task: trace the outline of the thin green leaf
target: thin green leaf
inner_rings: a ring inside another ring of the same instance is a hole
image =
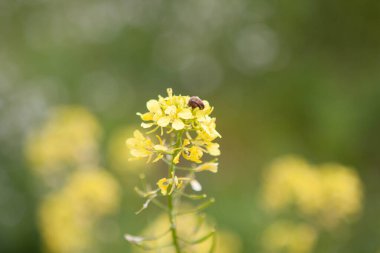
[[[204,236],[198,239],[192,241],[188,241],[188,240],[180,238],[183,241],[188,244],[195,245],[203,242],[212,237],[217,232],[214,230],[210,232]]]
[[[209,253],[214,253],[216,248],[216,244],[217,236],[215,232],[212,237],[212,244],[210,248]]]
[[[175,215],[182,215],[194,213],[197,213],[205,209],[216,201],[214,200],[216,199],[212,198],[207,201],[203,203],[196,207],[196,208],[180,212],[179,212]]]

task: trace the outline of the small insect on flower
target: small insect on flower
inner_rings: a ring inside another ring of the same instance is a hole
[[[197,96],[193,96],[189,98],[188,105],[193,108],[193,109],[197,107],[201,110],[202,110],[206,107],[205,106],[202,100]]]

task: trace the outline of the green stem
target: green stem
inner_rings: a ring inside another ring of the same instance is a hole
[[[173,208],[173,201],[172,194],[171,194],[169,195],[168,196],[168,204],[169,214],[170,226],[172,237],[174,248],[175,246],[176,253],[181,253],[181,251],[178,240],[176,225],[175,216]]]
[[[172,238],[173,244],[176,251],[176,253],[181,253],[178,236],[177,234],[176,221],[174,206],[174,201],[173,194],[169,194],[168,197],[168,211],[169,215],[170,227]],[[175,156],[177,152],[174,152],[169,168],[169,178],[174,178],[175,174],[175,166],[173,161]],[[177,135],[176,146],[177,148],[181,146],[181,139],[182,133]],[[171,187],[175,187],[174,185]]]

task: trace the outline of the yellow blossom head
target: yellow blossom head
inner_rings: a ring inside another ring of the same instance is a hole
[[[84,164],[96,164],[98,159],[98,142],[100,135],[101,129],[94,115],[84,108],[77,106],[63,106],[52,110],[48,118],[41,128],[29,136],[25,146],[26,155],[32,166],[33,171],[42,176],[49,176],[59,174],[68,167],[73,167],[80,166]]]
[[[157,131],[160,135],[157,142],[152,138],[147,137],[138,130],[135,131],[134,137],[127,140],[127,145],[130,149],[131,154],[136,158],[148,158],[148,162],[154,157],[153,161],[157,161],[163,158],[167,155],[175,157],[175,163],[179,163],[181,156],[190,162],[201,163],[204,153],[214,156],[220,156],[219,144],[213,141],[222,136],[216,131],[216,118],[210,117],[213,110],[208,101],[193,96],[193,97],[178,95],[174,95],[172,89],[167,90],[167,97],[158,96],[158,99],[150,99],[146,104],[148,112],[142,113],[137,113],[142,120],[141,127],[147,131],[147,134],[156,132]],[[186,136],[179,148],[173,148],[174,144],[178,141],[177,137]]]
[[[294,205],[301,214],[312,218],[325,228],[332,229],[343,223],[351,220],[356,217],[360,213],[362,206],[362,185],[360,179],[357,174],[353,169],[337,164],[326,164],[319,166],[312,165],[303,159],[295,156],[288,156],[276,160],[268,169],[265,173],[263,194],[265,206],[270,210],[279,212]]]
[[[268,227],[264,232],[263,236],[262,241],[264,252],[273,253],[277,252],[296,253],[310,253],[312,252],[317,239],[318,234],[316,230],[311,226],[307,224],[303,223],[297,224],[287,221],[277,221]]]
[[[132,138],[127,139],[126,143],[128,147],[130,150],[132,156],[137,157],[147,157],[153,154],[153,143],[150,139],[145,137],[139,130],[135,130],[133,134],[134,137]]]
[[[126,126],[128,127],[123,127],[114,131],[109,139],[107,147],[107,159],[110,164],[110,168],[119,174],[123,180],[129,180],[131,175],[138,172],[141,172],[141,169],[146,165],[142,160],[132,163],[128,161],[135,158],[129,153],[130,149],[126,146],[125,142],[128,137],[132,135],[136,127],[137,126]]]
[[[120,190],[117,182],[112,175],[102,169],[96,168],[84,168],[73,173],[61,190],[50,195],[44,199],[39,208],[38,213],[39,215],[38,220],[41,233],[47,252],[56,253],[87,252],[93,252],[96,248],[96,240],[94,237],[94,231],[99,231],[100,228],[95,224],[117,211],[120,203]]]

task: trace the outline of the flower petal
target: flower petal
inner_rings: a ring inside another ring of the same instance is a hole
[[[184,128],[185,126],[182,120],[178,119],[175,119],[173,123],[172,122],[172,127],[176,130],[180,130]]]
[[[147,121],[153,120],[153,113],[149,112],[142,114],[141,113],[137,113],[138,117],[139,115],[142,120]]]
[[[190,109],[183,109],[182,111],[178,113],[178,116],[183,119],[192,119],[193,117],[192,113]]]
[[[170,117],[160,117],[162,118],[158,119],[157,124],[162,127],[166,127],[170,122]]]
[[[218,169],[218,163],[208,162],[206,163],[205,163],[201,165],[194,169],[194,171],[199,172],[207,170],[213,173],[217,173]]]
[[[175,115],[177,110],[176,106],[172,105],[170,106],[168,106],[165,110],[165,114],[170,115]]]
[[[146,105],[148,110],[151,112],[156,112],[161,110],[160,103],[156,100],[152,99],[148,101]]]
[[[167,178],[163,178],[161,179],[157,182],[157,186],[160,188],[162,196],[163,195],[167,195],[167,191],[170,183],[168,179]]]
[[[220,155],[219,144],[215,143],[210,143],[207,147],[207,151],[208,151],[210,155],[214,156],[218,156]]]
[[[145,122],[141,123],[141,127],[144,128],[149,128],[154,125],[152,124],[154,123],[143,123]]]

